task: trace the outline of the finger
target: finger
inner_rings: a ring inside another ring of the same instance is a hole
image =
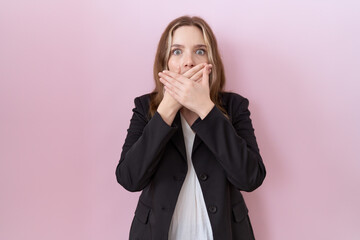
[[[170,79],[168,76],[164,76],[162,75],[159,79],[162,84],[163,82],[164,86],[166,86],[174,91],[175,90],[181,90],[182,88],[182,86],[177,81],[173,80],[167,80]]]
[[[201,80],[201,78],[203,74],[203,69],[200,69],[198,72],[193,75],[190,79],[194,81],[198,81],[200,78]]]
[[[186,78],[191,78],[191,77],[202,69],[206,66],[206,63],[201,63],[192,68],[188,70],[184,73],[183,72],[183,76],[188,77]]]
[[[164,86],[165,89],[167,93],[169,93],[174,99],[180,103],[179,101],[179,97],[177,93],[171,89],[166,86]]]
[[[159,74],[158,74],[160,77],[161,78],[172,85],[180,89],[183,89],[183,84],[180,80],[179,82],[176,78],[170,76],[163,72],[159,72]],[[179,76],[183,76],[182,75],[172,72],[170,72]],[[171,71],[166,71],[169,72]]]
[[[205,86],[209,86],[209,75],[211,71],[212,65],[210,64],[206,66],[203,70],[203,75],[201,83],[205,85]]]
[[[171,71],[165,70],[161,73],[158,74],[162,74],[161,77],[165,78],[167,80],[174,80],[181,84],[182,84],[187,81],[189,81],[191,80],[186,77],[178,73],[173,72]]]

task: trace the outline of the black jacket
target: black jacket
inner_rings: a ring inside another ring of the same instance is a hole
[[[224,92],[220,94],[223,106],[226,110],[230,119],[226,118],[216,105],[204,119],[198,118],[191,127],[196,133],[192,153],[192,157],[194,168],[200,183],[213,232],[214,240],[247,239],[254,239],[252,228],[248,215],[248,211],[242,195],[239,190],[251,192],[262,184],[266,174],[265,166],[260,155],[248,109],[249,101],[236,93]],[[142,190],[130,231],[130,239],[147,239],[160,240],[167,239],[170,224],[180,190],[187,172],[186,150],[181,125],[180,112],[178,112],[171,126],[165,123],[157,111],[152,118],[148,115],[150,94],[146,94],[134,99],[135,106],[119,162],[116,169],[117,181],[126,189],[133,192]]]

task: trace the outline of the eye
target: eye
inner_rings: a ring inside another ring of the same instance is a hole
[[[179,55],[183,52],[179,49],[174,49],[173,51],[172,49],[172,54],[175,55]]]
[[[205,55],[206,51],[203,49],[198,49],[196,52],[196,54],[203,55]]]

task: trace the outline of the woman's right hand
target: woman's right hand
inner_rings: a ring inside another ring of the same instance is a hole
[[[177,113],[177,111],[181,109],[182,105],[176,100],[163,88],[164,94],[163,98],[160,104],[163,103],[164,106],[164,104],[169,108],[171,108],[167,110],[170,111]],[[176,71],[179,75],[181,71],[179,66],[176,70]],[[159,73],[159,77],[161,78],[161,73]],[[159,106],[160,108],[160,105]]]

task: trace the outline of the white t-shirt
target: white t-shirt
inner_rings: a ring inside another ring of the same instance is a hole
[[[197,239],[206,240],[213,240],[212,230],[207,210],[200,185],[192,163],[191,154],[195,136],[195,134],[183,116],[180,113],[183,133],[184,135],[188,168],[187,174],[181,189],[174,212],[170,226],[169,233],[169,240],[199,240]]]

